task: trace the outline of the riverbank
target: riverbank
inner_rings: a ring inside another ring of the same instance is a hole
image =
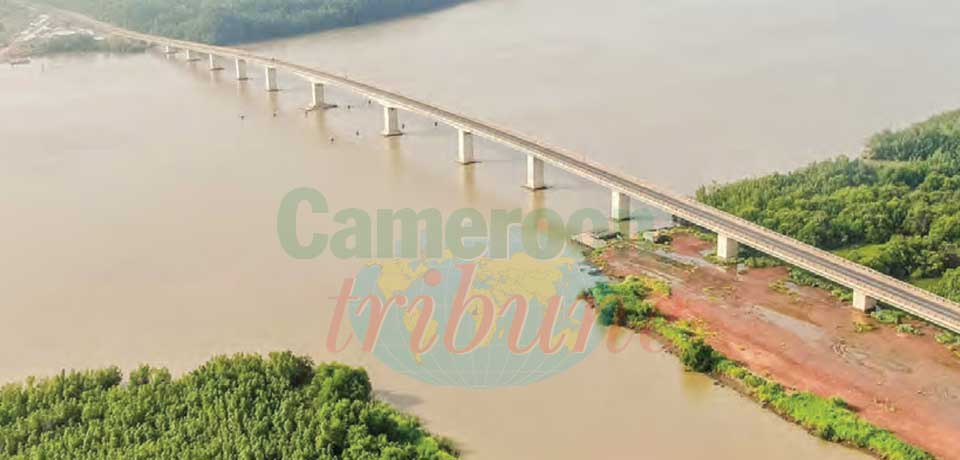
[[[693,235],[676,233],[669,245],[654,245],[638,241],[621,242],[595,254],[595,261],[611,277],[645,276],[661,280],[671,285],[670,294],[652,297],[654,307],[670,320],[688,322],[703,331],[703,340],[721,355],[749,370],[750,374],[728,368],[711,368],[712,374],[788,418],[803,425],[820,436],[864,448],[871,447],[850,439],[837,439],[790,414],[785,406],[778,406],[761,388],[777,388],[756,380],[762,376],[798,392],[808,392],[823,399],[837,397],[843,400],[857,416],[940,458],[955,458],[960,446],[960,363],[952,353],[935,341],[928,330],[925,336],[900,333],[893,327],[881,327],[874,318],[854,310],[823,290],[784,283],[789,273],[782,267],[751,269],[713,265],[708,259],[713,244]],[[872,325],[865,333],[859,324]]]
[[[146,47],[125,39],[104,35],[92,28],[55,13],[41,10],[36,7],[7,2],[0,5],[0,17],[3,33],[0,39],[0,63],[8,63],[12,65],[27,64],[31,58],[46,55],[80,52],[142,52]]]

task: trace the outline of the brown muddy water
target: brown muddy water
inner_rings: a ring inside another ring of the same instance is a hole
[[[306,116],[299,110],[309,99],[307,84],[281,73],[281,93],[265,94],[259,72],[249,83],[233,82],[230,72],[208,73],[203,62],[191,64],[150,54],[127,56],[86,55],[40,59],[30,66],[0,69],[0,297],[0,382],[72,368],[149,363],[184,371],[219,353],[284,349],[368,367],[382,397],[422,417],[431,429],[459,440],[469,458],[862,459],[860,453],[820,441],[703,376],[684,373],[674,357],[634,346],[617,355],[599,349],[573,368],[533,385],[482,390],[431,386],[396,372],[356,346],[334,355],[324,349],[333,301],[342,280],[355,274],[365,263],[326,256],[296,261],[282,251],[275,231],[280,198],[295,187],[310,186],[323,191],[332,209],[437,208],[444,212],[467,206],[480,210],[551,207],[565,214],[584,206],[606,211],[608,192],[548,169],[549,190],[533,194],[521,189],[523,157],[483,141],[476,146],[481,164],[466,168],[455,165],[455,132],[427,120],[403,115],[407,136],[380,138],[380,111],[354,96],[328,89],[328,98],[342,108]],[[688,194],[700,184],[780,170],[855,150],[869,133],[960,104],[958,33],[952,23],[960,7],[952,2],[784,1],[613,1],[590,4],[571,0],[482,0],[424,16],[250,46],[263,53],[342,73],[513,128]],[[310,229],[332,225],[321,218]]]

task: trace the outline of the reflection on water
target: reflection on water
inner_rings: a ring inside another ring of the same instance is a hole
[[[342,108],[302,115],[311,93],[307,84],[282,74],[280,93],[265,94],[260,73],[251,68],[251,82],[234,82],[230,70],[210,73],[205,65],[147,55],[63,57],[0,72],[0,216],[5,224],[0,232],[0,303],[7,321],[0,323],[0,381],[71,368],[116,364],[127,370],[144,361],[185,371],[216,353],[284,349],[369,367],[381,396],[422,416],[432,429],[460,440],[471,458],[832,458],[863,458],[861,454],[819,441],[702,376],[684,374],[673,357],[634,346],[619,355],[598,351],[572,369],[535,385],[484,391],[429,386],[394,372],[355,347],[333,356],[323,346],[334,296],[342,280],[357,273],[365,263],[325,256],[305,262],[286,257],[276,240],[276,213],[281,198],[293,188],[307,186],[323,191],[332,209],[437,208],[446,213],[468,205],[479,210],[550,207],[565,215],[584,206],[607,212],[609,192],[548,168],[545,178],[552,189],[532,194],[522,188],[524,157],[494,144],[477,140],[478,165],[457,166],[455,130],[403,113],[408,135],[388,140],[379,136],[382,112],[361,98],[330,89],[327,97]],[[890,1],[828,1],[640,2],[613,0],[603,8],[571,0],[484,0],[408,20],[257,45],[280,57],[345,73],[493,121],[577,151],[645,179],[688,193],[701,183],[784,168],[853,149],[867,133],[949,107],[960,99],[955,59],[945,57],[957,37],[946,11],[960,6],[944,2],[925,10]],[[312,230],[336,230],[329,216],[314,216],[305,223]]]

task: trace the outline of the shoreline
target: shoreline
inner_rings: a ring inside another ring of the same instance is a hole
[[[40,57],[80,53],[141,53],[147,48],[129,40],[99,33],[97,28],[81,26],[69,17],[51,9],[10,3],[5,13],[18,16],[18,20],[14,21],[9,37],[9,42],[0,45],[0,64],[20,65],[29,63],[34,59]]]
[[[711,325],[714,327],[717,327],[721,333],[727,333],[731,335],[737,331],[733,329],[723,329],[722,325],[716,326]],[[769,347],[762,350],[770,354],[777,354],[778,350],[774,347]],[[762,368],[764,364],[762,360],[752,361],[754,366],[759,366]],[[714,294],[706,293],[710,297],[718,296],[722,301],[724,294],[722,293],[718,294]],[[806,378],[812,379],[817,377],[816,375],[810,374]],[[720,339],[712,337],[709,339],[718,342]],[[743,359],[743,361],[749,362],[749,359]],[[722,375],[717,376],[722,380]],[[660,339],[666,340],[665,336]],[[885,333],[889,331],[884,331],[880,333]],[[727,346],[729,347],[733,346],[728,344]],[[758,346],[757,348],[762,348],[762,346]],[[726,356],[730,356],[729,352]],[[790,295],[785,293],[781,294]],[[708,258],[704,260],[709,260]],[[733,343],[732,341],[728,343]]]
[[[780,411],[758,398],[753,390],[744,382],[718,371],[703,373],[713,380],[715,384],[729,389],[757,404],[762,408],[775,414],[783,421],[804,429],[811,436],[817,435],[805,427],[801,423],[784,412]],[[638,334],[646,335],[654,340],[662,347],[663,351],[670,354],[679,359],[680,358],[679,349],[666,337],[650,329],[635,331],[627,329],[629,331]],[[843,446],[877,458],[884,458],[865,447],[858,446],[849,442],[839,442]],[[696,372],[689,369],[688,372]]]
[[[666,249],[637,240],[625,240],[596,252],[591,260],[610,278],[620,280],[633,275],[667,281],[673,292],[652,302],[663,317],[673,321],[691,321],[705,329],[704,341],[724,357],[755,376],[769,379],[791,391],[808,392],[823,398],[838,397],[847,402],[857,416],[940,458],[950,458],[960,447],[960,385],[955,388],[949,382],[960,382],[960,361],[931,337],[897,334],[894,327],[878,327],[867,332],[854,331],[854,324],[873,321],[869,316],[852,310],[824,290],[797,285],[787,292],[777,288],[786,276],[784,267],[747,269],[714,265],[705,254],[711,245],[694,235],[676,234]],[[785,420],[809,428],[757,396],[756,389],[722,372],[706,372],[716,381],[769,408]],[[635,333],[651,335],[674,355],[678,352],[667,337],[647,327]],[[843,443],[882,458],[860,445]],[[705,264],[689,265],[689,259],[698,259]]]
[[[381,15],[375,14],[361,18],[357,17],[354,21],[305,29],[248,37],[236,40],[202,40],[196,36],[171,36],[156,30],[146,30],[142,27],[128,26],[123,27],[136,32],[151,35],[160,35],[176,39],[201,43],[215,46],[242,47],[247,45],[311,35],[328,31],[360,27],[385,22],[421,16],[462,5],[472,0],[449,0],[445,2],[417,7],[411,10],[398,13]],[[31,4],[34,8],[42,9],[49,14],[57,13],[63,18],[68,18],[92,20],[92,24],[99,22],[106,24],[114,24],[116,18],[106,18],[88,11],[69,9],[44,2]],[[28,7],[28,5],[20,4],[18,0],[12,1],[22,7]]]

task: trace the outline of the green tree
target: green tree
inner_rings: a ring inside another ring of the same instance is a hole
[[[946,272],[941,280],[935,289],[938,294],[956,301],[960,302],[960,269],[953,269]]]

